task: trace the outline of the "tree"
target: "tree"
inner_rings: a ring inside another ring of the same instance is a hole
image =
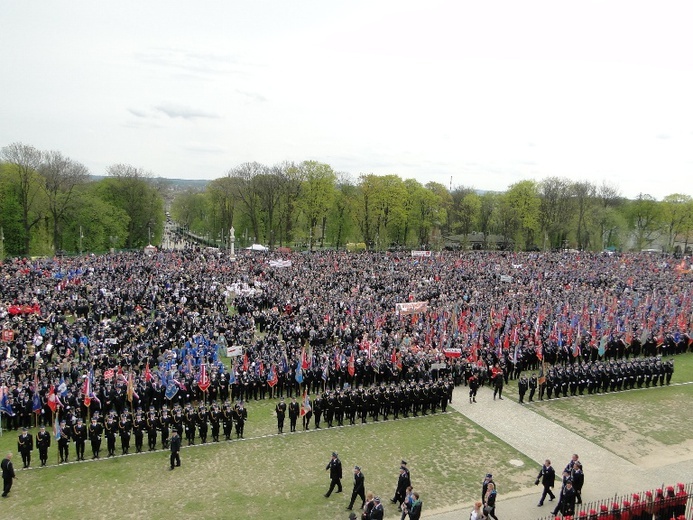
[[[672,253],[678,236],[685,237],[693,227],[693,200],[690,196],[676,193],[668,195],[664,198],[661,204],[662,214],[662,223],[667,241],[667,250]]]
[[[315,235],[314,230],[319,222],[321,226],[320,242],[323,242],[327,215],[335,195],[336,176],[332,169],[329,165],[312,161],[305,161],[298,166],[302,172],[303,183],[301,188],[300,207],[306,218],[309,230],[309,246],[312,251]]]
[[[210,203],[218,216],[218,223],[220,228],[229,234],[231,228],[234,224],[234,217],[236,206],[236,199],[234,195],[236,188],[235,184],[239,180],[227,174],[226,176],[214,180],[209,183],[206,190]]]
[[[640,250],[645,249],[650,246],[659,235],[661,227],[661,208],[653,197],[647,194],[640,193],[635,200],[630,202],[628,209],[629,222],[634,234],[635,249]]]
[[[330,220],[332,230],[331,234],[333,238],[332,241],[337,250],[346,243],[346,238],[351,234],[353,218],[354,204],[357,199],[357,189],[347,174],[343,173],[336,173],[337,179],[334,203],[331,209]]]
[[[13,143],[2,148],[1,153],[2,158],[12,166],[11,170],[15,179],[19,206],[21,211],[20,216],[23,232],[23,246],[20,253],[26,255],[30,253],[31,230],[43,219],[45,211],[45,201],[41,199],[42,189],[42,179],[37,172],[42,162],[42,153],[32,146],[19,143]]]
[[[588,215],[593,214],[596,191],[596,187],[592,184],[588,182],[576,182],[571,185],[571,192],[576,210],[577,224],[576,234],[577,244],[577,248],[581,250],[590,248],[591,242],[591,238]]]
[[[76,188],[87,182],[89,177],[89,172],[84,165],[64,156],[59,151],[51,151],[44,154],[44,158],[39,170],[44,179],[42,186],[48,201],[48,207],[52,220],[53,227],[52,231],[53,247],[57,249],[62,249],[61,225],[65,222],[65,217],[69,208],[73,203]]]
[[[604,181],[597,190],[596,198],[597,202],[597,207],[594,214],[594,219],[599,229],[599,237],[601,241],[600,248],[615,247],[620,240],[617,235],[624,221],[622,217],[616,218],[617,208],[622,204],[623,199],[618,188]]]
[[[161,234],[164,219],[163,200],[159,192],[149,181],[151,175],[142,170],[126,164],[115,164],[107,168],[108,178],[97,183],[98,194],[104,200],[125,211],[129,218],[126,242],[126,248],[138,248],[144,246]],[[87,225],[83,221],[81,225]]]
[[[228,175],[237,179],[233,184],[235,197],[241,204],[249,220],[254,239],[257,241],[261,241],[260,230],[261,196],[259,184],[256,179],[257,176],[268,174],[268,168],[260,163],[254,162],[247,162],[229,171]]]
[[[542,249],[553,248],[562,248],[567,241],[570,220],[573,213],[573,207],[570,189],[570,180],[550,176],[539,184],[540,202],[540,228],[542,236]]]
[[[519,232],[522,243],[517,243],[520,247],[528,248],[534,245],[534,238],[540,227],[539,223],[540,215],[540,200],[537,185],[534,181],[521,181],[510,186],[504,197],[503,205],[503,213],[507,214],[503,219],[504,225],[508,226],[504,234],[507,237],[510,230]]]

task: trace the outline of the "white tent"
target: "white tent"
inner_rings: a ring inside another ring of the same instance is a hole
[[[248,249],[246,250],[259,251],[268,251],[268,248],[260,244],[253,244],[245,249]]]

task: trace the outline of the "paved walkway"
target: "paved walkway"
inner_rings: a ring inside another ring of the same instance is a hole
[[[688,482],[693,479],[693,471],[689,461],[651,469],[642,468],[624,459],[534,412],[531,407],[523,406],[508,398],[493,402],[491,389],[485,387],[480,389],[476,405],[469,405],[466,387],[458,387],[455,391],[452,405],[458,411],[483,428],[536,462],[536,467],[527,468],[527,487],[519,492],[499,496],[496,513],[500,520],[535,520],[551,513],[555,502],[546,502],[542,508],[536,507],[542,487],[532,485],[542,463],[546,458],[550,459],[560,479],[560,473],[573,453],[578,453],[585,467],[585,485],[583,489],[583,501],[597,500],[639,490],[657,488],[663,483]],[[467,520],[472,507],[471,503],[456,506],[447,510],[428,511],[425,517],[437,520]],[[492,401],[491,406],[479,404]],[[557,492],[561,486],[557,481]]]

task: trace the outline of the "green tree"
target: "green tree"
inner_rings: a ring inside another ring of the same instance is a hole
[[[301,188],[300,207],[307,220],[309,235],[309,246],[311,250],[317,233],[316,227],[320,224],[320,239],[322,244],[324,239],[327,215],[335,196],[336,175],[329,165],[313,161],[305,161],[298,166],[302,172],[303,183]]]
[[[64,156],[59,151],[51,151],[44,154],[39,170],[44,179],[42,186],[48,202],[48,210],[52,220],[52,240],[54,249],[63,249],[61,229],[69,209],[76,201],[75,194],[78,187],[86,183],[89,178],[89,171],[84,165]]]
[[[107,169],[108,177],[97,183],[97,192],[103,200],[125,211],[129,218],[125,245],[128,249],[146,246],[150,241],[155,242],[157,236],[162,235],[164,218],[163,200],[157,189],[148,181],[152,176],[142,170],[126,164],[114,164]],[[83,227],[87,223],[82,222]]]
[[[661,204],[662,213],[661,214],[662,223],[667,241],[667,251],[673,252],[677,237],[682,237],[686,236],[693,226],[693,199],[687,195],[676,193],[665,196]]]
[[[540,228],[540,200],[537,185],[534,181],[521,181],[510,186],[503,198],[502,209],[504,215],[502,220],[506,229],[503,235],[512,236],[507,233],[515,232],[516,243],[516,247],[527,248],[534,245],[535,237]]]
[[[567,245],[569,226],[573,212],[573,202],[570,190],[570,180],[556,177],[550,177],[539,183],[540,205],[540,229],[542,236],[542,249],[553,248],[561,248]]]
[[[634,246],[637,251],[648,248],[659,236],[661,232],[661,207],[653,197],[648,194],[644,194],[640,193],[635,200],[630,202],[628,206],[628,216],[630,226],[633,232]]]
[[[19,254],[29,255],[32,229],[43,219],[46,212],[46,203],[42,190],[43,178],[37,173],[42,161],[42,153],[32,146],[16,142],[2,148],[0,155],[10,166],[10,175],[16,187],[16,194],[20,210],[20,217],[23,230],[23,247]]]

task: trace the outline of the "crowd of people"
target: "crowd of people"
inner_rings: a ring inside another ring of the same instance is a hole
[[[519,388],[544,398],[667,384],[674,369],[669,356],[691,351],[692,300],[689,265],[672,258],[646,254],[536,253],[444,253],[413,257],[406,254],[326,252],[306,254],[243,252],[232,259],[223,252],[190,247],[183,250],[118,253],[67,258],[6,260],[0,267],[0,407],[4,429],[21,429],[39,425],[54,428],[63,460],[68,460],[67,442],[74,442],[78,458],[84,457],[84,443],[91,442],[94,457],[100,457],[100,436],[106,437],[109,455],[114,455],[116,435],[120,438],[122,453],[128,453],[131,436],[139,452],[146,434],[149,449],[156,449],[158,436],[165,449],[171,429],[190,444],[224,435],[242,437],[247,412],[242,403],[257,399],[298,400],[305,426],[337,425],[444,411],[455,385],[468,384],[472,404],[479,384],[494,384],[494,397],[502,398],[502,384],[519,378]],[[288,406],[290,420],[295,419],[295,407]]]

